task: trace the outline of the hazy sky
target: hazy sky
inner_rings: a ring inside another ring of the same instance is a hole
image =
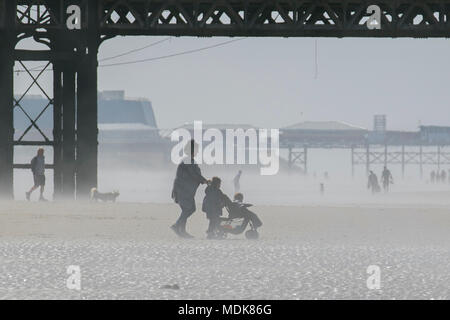
[[[277,128],[307,120],[340,120],[372,129],[373,114],[387,114],[389,130],[415,130],[420,122],[424,124],[450,125],[450,39],[332,39],[318,38],[318,76],[315,80],[315,38],[247,38],[227,45],[196,53],[143,63],[99,69],[99,90],[111,90],[124,89],[128,97],[145,97],[152,101],[159,128],[174,127],[189,121],[200,120],[210,123],[246,123],[264,127]],[[229,38],[172,38],[171,40],[144,50],[105,63],[129,61],[168,55],[211,45],[229,40]],[[114,55],[158,41],[164,37],[122,37],[106,41],[100,48],[100,58]],[[22,73],[16,80],[16,92],[23,92],[27,78]],[[46,79],[49,84],[51,78],[47,74]]]

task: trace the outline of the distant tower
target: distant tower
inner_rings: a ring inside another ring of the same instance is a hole
[[[374,132],[378,133],[382,133],[386,132],[386,126],[387,120],[386,115],[374,115],[374,129],[373,127]]]

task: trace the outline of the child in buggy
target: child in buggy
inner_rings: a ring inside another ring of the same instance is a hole
[[[209,227],[207,231],[207,239],[222,239],[226,237],[228,233],[233,234],[242,234],[250,225],[250,229],[244,235],[249,239],[257,239],[259,235],[257,229],[262,226],[262,223],[255,213],[252,212],[247,208],[253,205],[243,203],[243,193],[238,193],[236,194],[233,201],[220,190],[221,181],[219,177],[214,177],[205,191],[205,197],[203,201],[202,209],[206,214],[209,221]],[[229,214],[227,218],[221,217],[223,207],[225,207]]]
[[[234,197],[234,201],[228,201],[224,204],[229,214],[227,218],[221,218],[221,222],[219,226],[219,231],[222,235],[222,237],[226,237],[226,233],[235,234],[240,234],[244,232],[247,228],[248,225],[251,228],[245,232],[246,239],[257,239],[259,236],[257,229],[262,226],[262,222],[256,214],[248,209],[253,204],[244,203],[243,201],[244,197],[242,193],[236,193]]]

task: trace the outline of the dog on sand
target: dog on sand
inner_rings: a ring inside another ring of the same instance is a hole
[[[93,188],[91,189],[91,193],[90,195],[91,201],[96,201],[100,200],[104,202],[109,202],[107,201],[116,202],[117,197],[121,194],[117,191],[115,191],[107,193],[102,193],[97,190],[97,188]]]

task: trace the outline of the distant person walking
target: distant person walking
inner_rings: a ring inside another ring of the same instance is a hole
[[[434,169],[432,172],[431,170],[430,176],[430,180],[433,185],[435,183],[436,175]]]
[[[376,175],[373,171],[370,171],[368,178],[368,190],[369,188],[372,192],[372,194],[378,193],[380,190],[380,188],[377,176]]]
[[[235,194],[240,192],[240,179],[242,174],[242,170],[239,170],[237,174],[234,178],[233,180],[234,188],[234,192]]]
[[[186,227],[187,219],[196,211],[195,196],[197,190],[200,184],[206,184],[207,180],[202,175],[200,169],[194,160],[194,158],[198,151],[198,144],[193,140],[189,141],[184,148],[185,157],[178,166],[177,169],[172,192],[172,197],[174,200],[181,208],[181,213],[179,218],[171,228],[178,236],[185,238],[193,238],[193,236],[186,232]]]
[[[445,170],[442,170],[441,173],[441,183],[447,183],[447,174]]]
[[[383,172],[382,173],[382,182],[384,191],[387,192],[389,191],[390,184],[393,184],[393,178],[391,173],[390,170],[389,171],[385,165]]]
[[[30,202],[30,196],[36,189],[40,188],[40,194],[39,201],[47,201],[43,195],[45,187],[45,161],[44,150],[42,147],[38,149],[37,154],[31,161],[31,169],[33,174],[34,184],[32,188],[26,193],[26,199]]]

